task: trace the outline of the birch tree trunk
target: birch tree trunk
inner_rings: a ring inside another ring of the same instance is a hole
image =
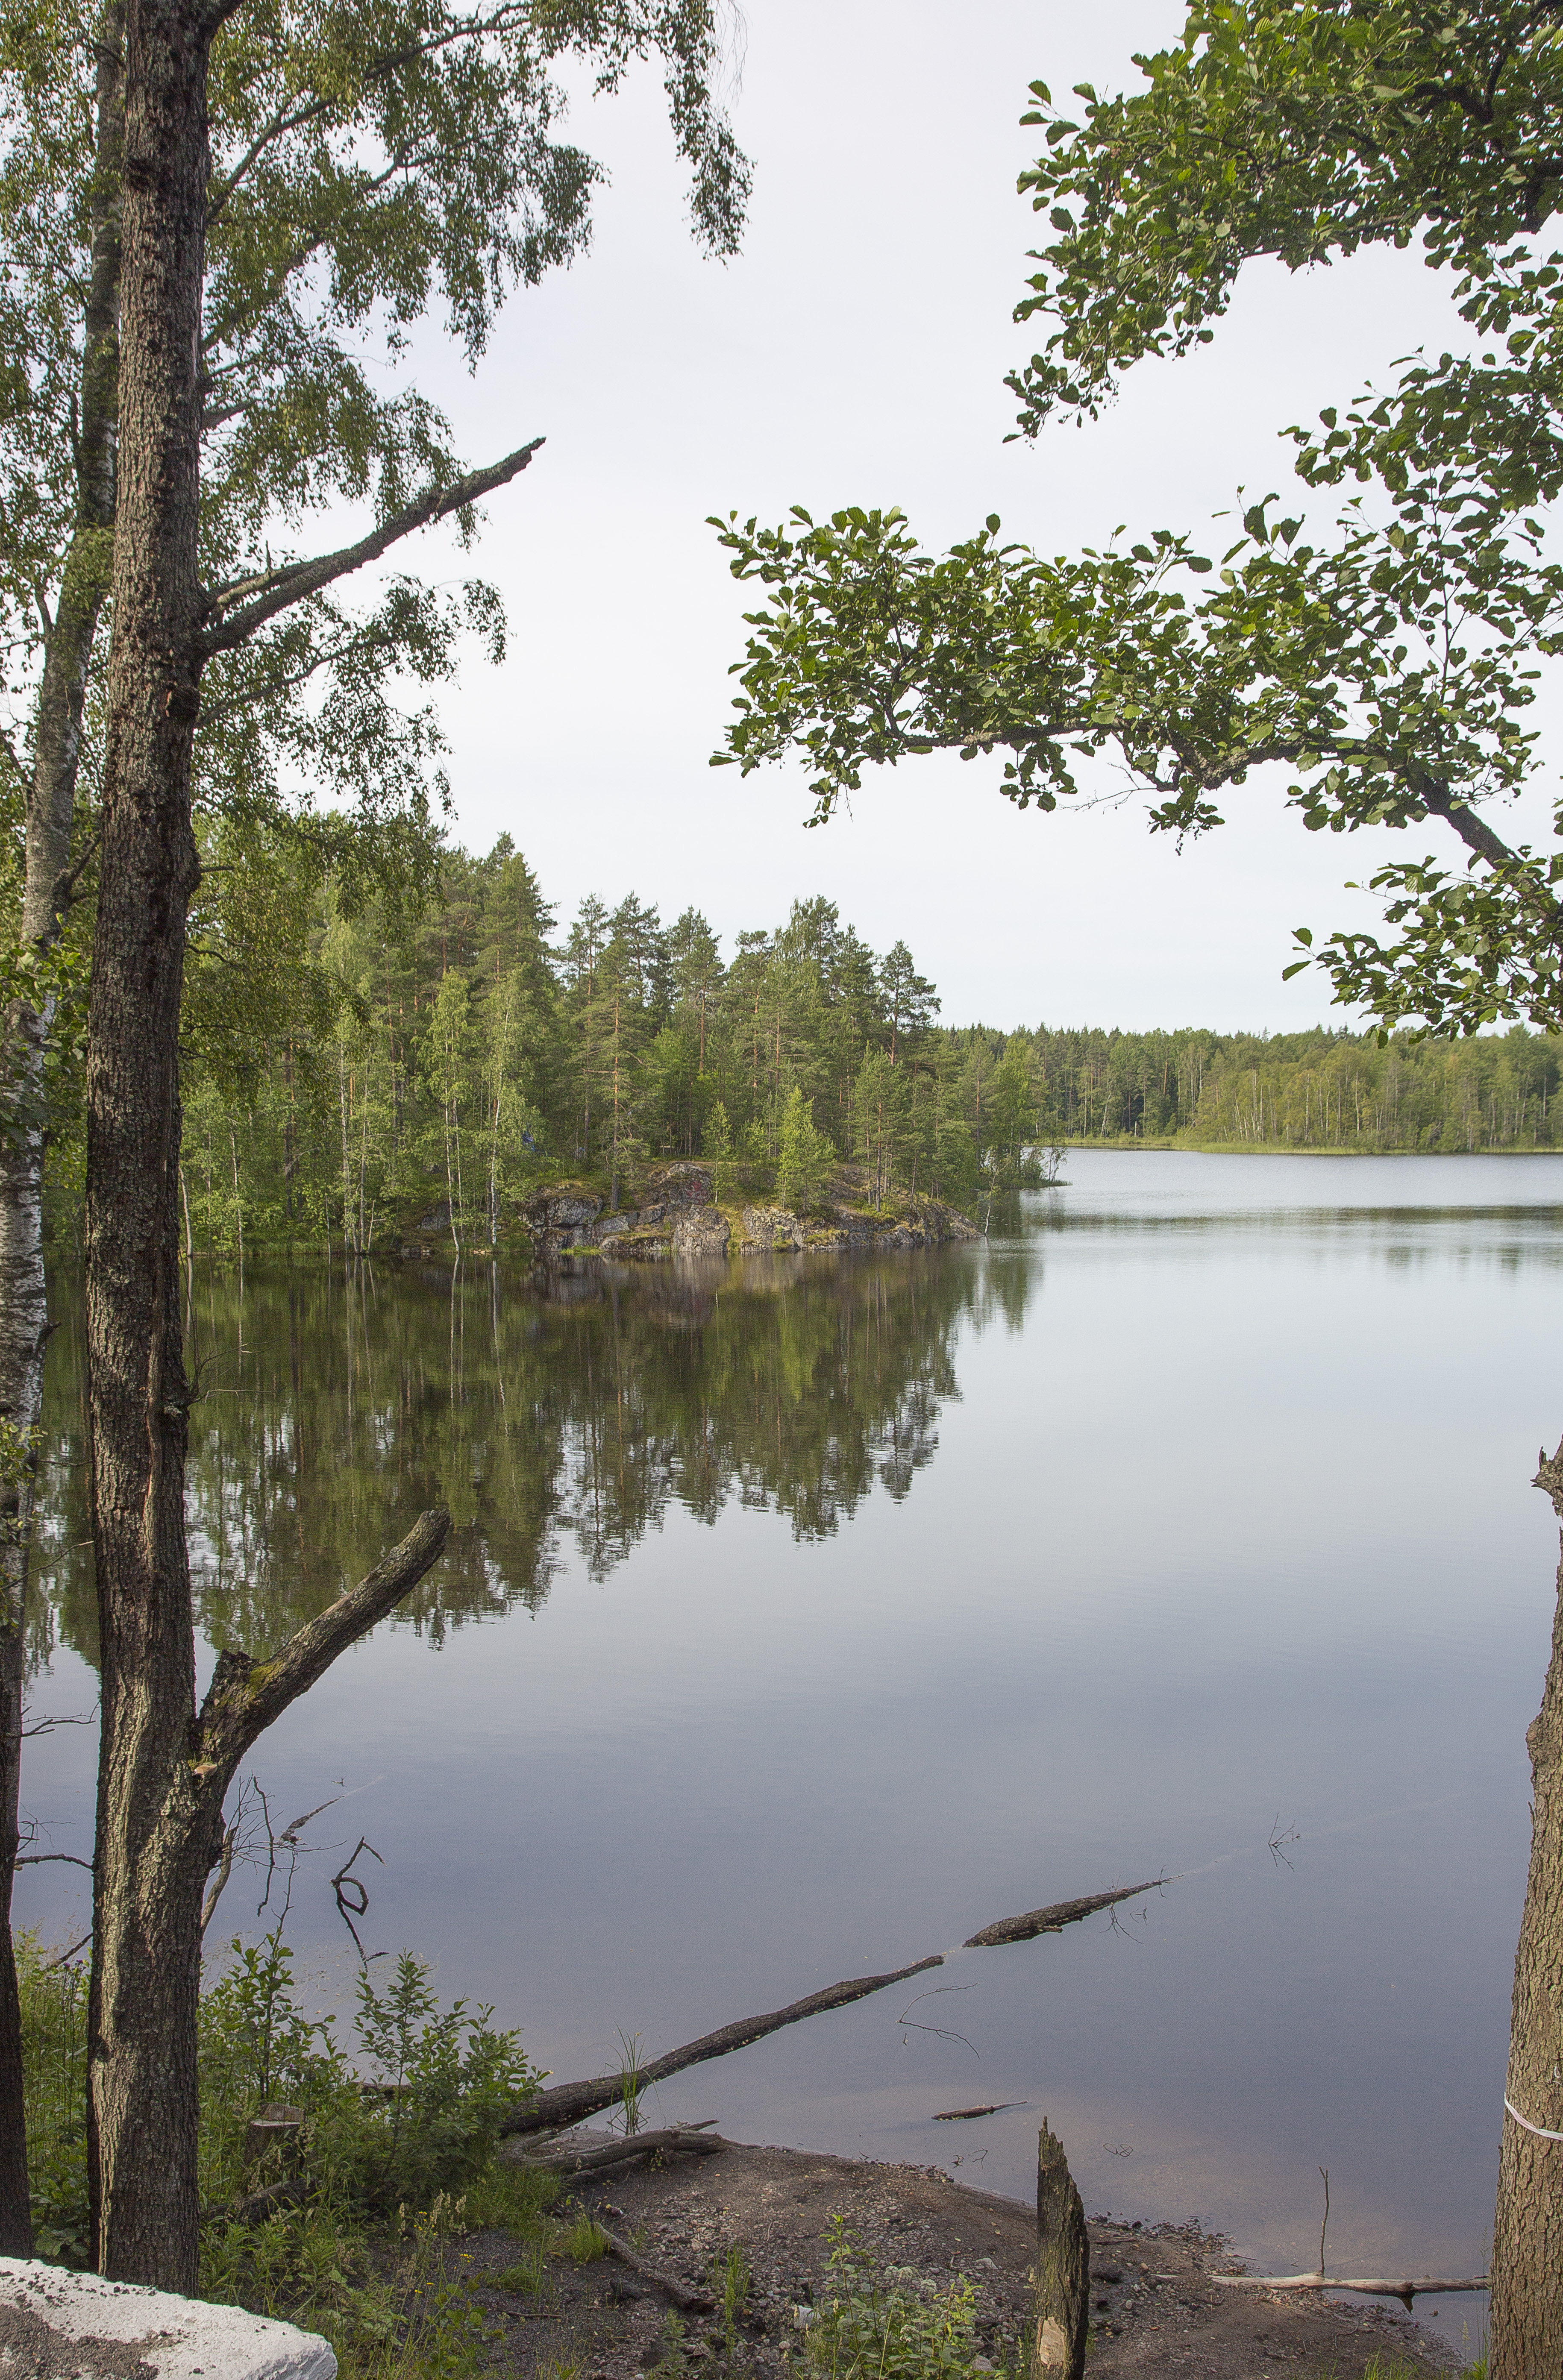
[[[1532,1840],[1527,1889],[1516,1961],[1492,2267],[1489,2365],[1495,2380],[1522,2380],[1563,2370],[1563,2139],[1545,2136],[1563,2133],[1563,1565],[1560,1560],[1551,1656],[1540,1712],[1526,1735],[1532,1766]],[[1563,1523],[1563,1451],[1549,1459],[1544,1453],[1535,1484],[1547,1493]]]
[[[0,2253],[30,2255],[32,2251],[21,2069],[20,2022],[10,1917],[18,1837],[22,1705],[35,1433],[40,1426],[48,1325],[42,1209],[43,1069],[53,1003],[13,1002],[5,1026],[12,1128],[0,1141],[0,1407],[15,1456],[0,1491]],[[21,933],[24,945],[42,957],[59,937],[68,876],[83,706],[94,639],[107,582],[115,509],[120,242],[119,199],[124,91],[123,0],[110,0],[99,24],[90,276],[79,401],[77,515],[55,613],[46,636],[26,828]]]

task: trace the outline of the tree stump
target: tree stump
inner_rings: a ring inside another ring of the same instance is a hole
[[[1089,2241],[1081,2197],[1069,2173],[1063,2147],[1044,2120],[1039,2134],[1037,2201],[1038,2236],[1035,2273],[1036,2352],[1036,2380],[1083,2380],[1089,2303]]]
[[[279,2150],[284,2168],[293,2165],[305,2120],[303,2109],[274,2102],[263,2106],[247,2125],[242,2164],[246,2179],[250,2178],[274,2147]]]

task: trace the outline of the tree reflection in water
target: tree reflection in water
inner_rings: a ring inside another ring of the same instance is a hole
[[[829,1536],[878,1487],[899,1500],[936,1451],[939,1407],[959,1393],[954,1352],[961,1327],[1020,1326],[1036,1258],[955,1248],[871,1257],[770,1258],[701,1273],[586,1265],[544,1278],[492,1267],[289,1267],[194,1269],[190,1340],[201,1395],[191,1413],[188,1493],[197,1619],[208,1640],[263,1655],[362,1572],[428,1504],[445,1503],[456,1523],[448,1554],[397,1617],[435,1642],[466,1619],[543,1604],[568,1547],[594,1579],[604,1579],[676,1504],[712,1524],[729,1502],[786,1514],[800,1541]],[[79,1283],[56,1277],[57,1334],[51,1353],[31,1624],[35,1664],[60,1640],[94,1658],[95,1617],[86,1493]]]

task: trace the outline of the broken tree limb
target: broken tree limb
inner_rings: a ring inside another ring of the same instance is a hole
[[[641,2090],[692,2066],[719,2058],[810,2016],[847,2005],[944,1962],[942,1954],[934,1954],[890,1973],[847,1979],[768,2014],[739,2021],[640,2066],[637,2080]],[[510,2111],[499,2126],[502,2136],[556,2130],[581,2120],[616,2104],[622,2095],[622,2078],[616,2074],[544,2089]]]
[[[1421,2294],[1482,2292],[1489,2289],[1489,2277],[1464,2279],[1424,2277],[1418,2278],[1368,2277],[1337,2278],[1318,2273],[1279,2277],[1213,2273],[1209,2277],[1218,2286],[1290,2291],[1337,2291],[1398,2297],[1410,2312],[1414,2297]]]
[[[542,2170],[567,2176],[605,2171],[632,2162],[641,2157],[674,2154],[714,2155],[731,2144],[710,2129],[711,2120],[699,2126],[679,2125],[575,2147],[566,2142],[519,2161]]]
[[[662,2292],[682,2312],[708,2313],[713,2310],[714,2301],[710,2294],[699,2289],[691,2289],[673,2277],[644,2263],[624,2240],[599,2223],[597,2227],[606,2241],[608,2252],[639,2277]]]
[[[1170,1879],[1161,1876],[1141,1884],[1041,1908],[989,1925],[967,1939],[962,1948],[992,1947],[1025,1941],[1043,1934],[1057,1932],[1093,1913],[1164,1885]]]

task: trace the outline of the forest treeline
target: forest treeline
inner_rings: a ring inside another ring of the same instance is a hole
[[[692,906],[668,923],[632,894],[614,907],[590,897],[563,927],[525,859],[504,836],[484,857],[446,850],[435,893],[407,901],[325,872],[307,882],[237,859],[211,864],[196,916],[185,1018],[182,1208],[189,1245],[216,1252],[328,1242],[362,1251],[424,1226],[469,1245],[504,1245],[528,1195],[552,1181],[586,1175],[617,1202],[650,1160],[712,1159],[747,1192],[808,1207],[842,1160],[860,1163],[873,1202],[923,1189],[966,1207],[1027,1179],[1038,1145],[1135,1140],[1214,1148],[1464,1151],[1554,1148],[1562,1042],[1522,1030],[1447,1043],[1317,1030],[1290,1036],[942,1026],[938,994],[902,941],[876,954],[824,898],[797,902],[783,921],[739,933],[729,949]],[[75,1232],[82,1169],[79,1102],[61,1093],[55,1113],[50,1212],[56,1237]]]

